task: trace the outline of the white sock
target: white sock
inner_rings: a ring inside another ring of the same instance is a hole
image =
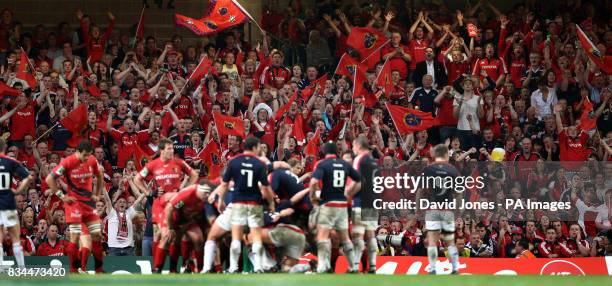
[[[448,247],[449,260],[450,259],[452,266],[452,271],[456,271],[458,267],[458,251],[456,246],[454,245],[452,245]]]
[[[205,242],[204,250],[204,254],[203,271],[212,271],[212,268],[215,256],[216,246],[216,242],[212,240],[209,240]]]
[[[359,264],[360,266],[363,251],[365,247],[365,243],[363,239],[359,238],[353,240],[354,250],[355,269],[359,270]]]
[[[327,271],[328,270],[328,266],[330,263],[330,261],[331,243],[329,239],[327,240],[317,242],[317,256],[318,260],[317,271],[319,273],[323,273]]]
[[[435,246],[430,246],[428,247],[427,248],[428,259],[431,269],[431,271],[435,271],[436,269],[436,265],[438,254],[438,248]]]
[[[239,240],[232,240],[230,246],[230,261],[229,272],[233,272],[238,270],[238,263],[241,252],[241,241]]]
[[[263,248],[262,244],[259,242],[257,243],[253,243],[252,247],[253,257],[253,267],[255,272],[263,270],[262,267],[262,260]]]
[[[4,252],[3,247],[1,241],[0,244],[0,270],[2,270],[4,266]]]
[[[349,240],[344,242],[343,242],[342,246],[343,248],[344,254],[348,262],[349,268],[349,270],[355,270],[356,264],[355,258],[354,249],[353,243]]]
[[[369,268],[372,269],[376,269],[377,249],[378,248],[377,241],[375,237],[372,237],[368,239],[368,246],[367,244],[368,252]]]
[[[23,250],[21,245],[20,242],[15,242],[17,243],[13,243],[13,251],[15,259],[17,263],[20,268],[24,268],[25,267],[24,256]]]

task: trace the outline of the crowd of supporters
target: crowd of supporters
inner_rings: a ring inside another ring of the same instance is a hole
[[[0,80],[22,93],[3,97],[0,103],[2,137],[10,143],[6,155],[17,159],[35,173],[38,180],[26,192],[16,196],[25,255],[62,255],[67,231],[62,201],[49,191],[44,179],[62,158],[75,152],[74,138],[87,138],[95,147],[94,155],[104,168],[111,202],[99,199],[95,211],[107,221],[105,246],[118,236],[129,235],[138,255],[151,255],[152,228],[147,203],[133,183],[143,158],[156,155],[160,138],[170,138],[176,153],[207,179],[209,170],[199,153],[211,141],[218,141],[224,163],[241,152],[242,137],[218,135],[211,112],[242,117],[247,135],[261,138],[265,156],[274,161],[291,161],[295,174],[307,185],[314,164],[322,154],[308,155],[295,137],[296,130],[303,130],[307,140],[336,141],[343,155],[348,152],[353,138],[366,136],[383,171],[408,170],[429,159],[429,147],[445,142],[451,151],[451,158],[469,174],[474,168],[471,162],[489,163],[494,148],[505,149],[502,167],[491,165],[485,189],[465,193],[466,198],[480,202],[535,198],[570,202],[573,214],[554,211],[516,211],[500,209],[493,211],[464,211],[456,219],[456,239],[461,257],[514,257],[529,249],[539,257],[570,257],[611,255],[612,190],[612,94],[609,87],[612,79],[589,59],[577,39],[575,24],[579,24],[603,55],[612,55],[612,33],[608,1],[527,1],[502,12],[489,1],[471,1],[455,12],[442,4],[415,5],[412,1],[317,1],[317,5],[304,9],[297,0],[286,8],[271,0],[260,21],[266,34],[249,42],[240,27],[199,39],[197,45],[186,45],[179,35],[165,42],[148,35],[142,42],[132,39],[133,30],[117,30],[112,12],[106,19],[77,11],[75,17],[55,26],[38,25],[26,30],[16,14],[5,8],[0,16]],[[385,33],[391,41],[372,55],[377,62],[368,67],[366,82],[353,83],[353,78],[333,75],[336,65],[344,54],[355,54],[345,43],[353,26],[372,27]],[[403,237],[400,244],[379,241],[379,255],[426,255],[423,239],[423,222],[411,211],[382,211],[376,235]],[[384,104],[390,103],[431,113],[438,123],[433,128],[400,136]],[[74,134],[57,122],[81,104],[88,106],[88,125],[81,134]],[[330,78],[305,101],[299,96],[284,113],[278,113],[296,91],[301,91],[326,73]],[[385,61],[392,66],[392,89],[381,92],[374,82]],[[200,79],[187,81],[203,56],[212,61],[212,70]],[[377,102],[370,106],[362,95],[352,96],[353,84],[362,84],[366,91],[377,95]],[[35,79],[29,82],[20,69],[23,52],[28,56],[28,71]],[[583,130],[585,119],[596,120],[589,130]],[[404,198],[400,191],[395,190],[388,199]],[[551,164],[556,161],[575,163],[571,166]],[[477,31],[468,31],[468,25],[476,25]],[[315,251],[311,242],[306,251]],[[301,206],[308,212],[309,202]],[[592,111],[582,114],[592,104]]]

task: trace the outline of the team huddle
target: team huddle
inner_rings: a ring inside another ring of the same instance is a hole
[[[249,249],[248,257],[254,273],[277,271],[326,273],[334,271],[332,252],[341,249],[348,263],[348,273],[366,272],[376,273],[377,240],[374,234],[378,218],[376,214],[362,214],[362,190],[371,189],[373,176],[377,171],[378,165],[371,155],[367,139],[360,137],[354,140],[352,153],[348,152],[339,157],[337,145],[330,141],[321,147],[324,158],[317,162],[311,175],[297,177],[302,170],[301,162],[295,159],[271,162],[260,152],[261,141],[253,136],[243,141],[244,152],[231,158],[218,181],[198,180],[198,175],[186,162],[174,156],[173,142],[165,138],[159,141],[159,157],[147,163],[135,178],[135,185],[141,192],[133,205],[141,204],[147,198],[154,227],[153,271],[160,274],[169,255],[170,273],[176,272],[180,255],[186,271],[206,273],[219,272],[215,264],[218,249],[224,249],[217,243],[225,234],[232,234],[229,249],[229,264],[225,273],[238,273],[242,250]],[[104,186],[104,170],[93,155],[93,145],[84,139],[78,145],[75,153],[65,158],[46,178],[50,191],[63,201],[70,235],[66,250],[72,272],[85,273],[89,254],[94,256],[96,272],[100,271],[104,254],[99,246],[102,236],[102,222],[95,209],[95,202],[101,200],[110,204],[111,200]],[[12,182],[13,176],[22,179],[18,187],[3,185],[0,194],[0,226],[6,226],[13,238],[20,237],[14,195],[23,191],[33,179],[19,162],[0,154],[0,169]],[[447,246],[455,274],[457,265],[457,249],[454,245],[454,218],[451,212],[428,212],[427,223],[430,265],[434,274],[440,230]],[[433,176],[458,176],[457,170],[448,163],[448,146],[439,145],[431,149],[433,163],[424,172]],[[317,263],[301,264],[310,233],[316,244]],[[12,244],[18,267],[25,267],[23,253],[18,239]],[[452,197],[451,191],[435,189],[432,200]],[[0,139],[0,151],[6,150],[6,143]],[[302,181],[307,177],[311,177],[307,186]],[[65,194],[60,185],[67,185]],[[365,252],[368,260],[361,261]]]

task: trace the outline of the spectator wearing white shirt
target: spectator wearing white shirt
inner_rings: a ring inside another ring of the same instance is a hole
[[[128,208],[126,199],[117,195],[113,196],[116,198],[114,206],[107,192],[103,192],[106,203],[107,219],[108,228],[107,232],[108,236],[108,256],[135,256],[134,241],[134,233],[133,218],[137,215],[134,206],[139,205],[145,197],[145,193],[141,193],[131,206]]]
[[[531,106],[536,108],[536,117],[540,118],[540,119],[549,114],[553,114],[553,108],[557,103],[557,98],[555,89],[548,87],[545,81],[540,81],[538,85],[538,89],[532,93],[531,98]]]

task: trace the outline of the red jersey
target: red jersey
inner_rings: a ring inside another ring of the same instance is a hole
[[[425,39],[420,40],[416,39],[414,39],[409,42],[409,48],[411,56],[410,69],[410,70],[414,70],[415,69],[418,62],[425,61],[425,52],[426,48],[430,46],[430,41]]]
[[[102,57],[106,43],[108,40],[113,30],[114,26],[114,20],[110,21],[109,25],[102,36],[97,39],[90,38],[89,31],[89,25],[86,24],[85,21],[81,20],[81,28],[84,39],[83,40],[86,45],[87,53],[89,56],[92,63],[100,60]]]
[[[449,84],[454,82],[460,76],[465,73],[468,73],[470,68],[470,64],[471,63],[466,60],[458,62],[454,62],[447,59],[445,59],[445,65],[447,70],[448,76],[448,82]]]
[[[194,113],[193,108],[193,104],[190,98],[184,95],[179,98],[179,102],[174,105],[173,110],[179,119],[184,119],[188,117],[191,117]]]
[[[453,116],[453,112],[454,106],[453,107],[454,99],[455,98],[451,98],[444,96],[440,102],[437,112],[437,117],[436,117],[439,126],[449,126],[456,127],[458,123],[458,119]]]
[[[66,255],[65,253],[65,249],[68,243],[64,240],[57,239],[55,243],[52,244],[48,241],[43,242],[42,244],[38,246],[36,253],[37,256],[62,256]]]
[[[144,168],[140,171],[139,175],[146,180],[154,179],[158,188],[163,190],[165,193],[178,191],[183,180],[184,174],[188,175],[192,172],[192,168],[184,161],[177,158],[173,158],[166,162],[162,162],[161,158],[158,158],[146,164]]]
[[[519,60],[514,60],[511,62],[510,69],[510,79],[517,89],[522,87],[522,82],[525,78],[523,76],[527,70],[527,64],[524,59],[517,59]]]
[[[560,243],[557,241],[551,243],[551,242],[547,241],[543,241],[538,247],[539,251],[539,256],[543,258],[552,258],[551,255],[556,254],[560,257],[571,257],[573,254],[571,250],[564,244]]]
[[[95,202],[93,202],[91,198],[93,191],[93,178],[95,178],[99,172],[98,161],[93,155],[89,155],[84,162],[79,159],[76,153],[61,160],[61,161],[55,168],[52,173],[55,178],[65,175],[66,182],[68,186],[67,192],[69,196],[75,197],[80,202],[95,207]]]
[[[479,75],[481,82],[488,75],[493,81],[497,81],[500,76],[508,73],[505,63],[502,58],[484,58],[477,61],[474,66],[473,75]]]
[[[589,137],[585,132],[580,132],[576,138],[570,138],[567,134],[565,130],[560,132],[558,137],[559,141],[560,161],[586,161],[591,152],[586,148]]]
[[[408,64],[402,57],[400,53],[388,59],[392,71],[398,71],[400,74],[400,78],[405,79],[408,74]],[[393,47],[390,42],[389,44],[382,48],[382,54],[385,55],[389,53],[393,52],[399,47]],[[401,45],[399,45],[406,54],[411,54],[411,48]]]
[[[288,83],[291,78],[291,74],[290,70],[284,67],[279,67],[269,66],[264,69],[263,74],[263,84],[270,86],[274,88],[279,89],[283,88],[284,84]]]
[[[176,221],[174,221],[178,223],[193,222],[197,222],[203,213],[206,200],[198,197],[197,194],[198,185],[192,185],[180,191],[170,202],[172,206],[176,211]]]
[[[10,141],[18,141],[23,140],[25,135],[30,135],[34,137],[36,133],[36,117],[37,113],[36,109],[37,105],[36,101],[30,101],[26,106],[16,111],[11,118],[10,133]]]
[[[265,126],[262,126],[264,130],[264,134],[261,138],[262,142],[267,144],[269,149],[269,150],[273,150],[275,146],[276,133],[275,130],[275,123],[274,119],[270,119],[265,124]]]
[[[118,150],[117,168],[124,168],[127,160],[133,157],[136,152],[137,145],[146,145],[150,135],[147,131],[133,132],[120,131],[113,128],[110,132],[111,137],[118,143]]]
[[[585,248],[590,250],[590,245],[588,241],[583,239],[584,240],[577,241],[573,239],[567,239],[565,245],[575,256],[575,254],[579,254],[580,252],[578,248],[578,243],[585,247]]]

